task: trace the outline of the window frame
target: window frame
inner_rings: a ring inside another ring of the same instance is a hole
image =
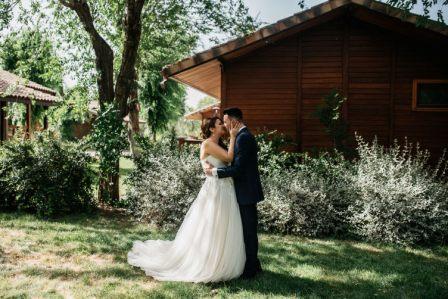
[[[448,112],[448,104],[447,107],[426,107],[418,106],[417,103],[417,90],[418,84],[423,83],[444,83],[448,84],[448,79],[415,79],[413,80],[412,99],[412,110],[415,111],[423,111],[444,112]]]

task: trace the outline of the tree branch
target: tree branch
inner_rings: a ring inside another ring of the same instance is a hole
[[[136,80],[136,73],[135,66],[137,58],[138,49],[141,37],[141,15],[145,0],[127,0],[126,3],[125,28],[125,38],[122,56],[122,61],[117,79],[115,88],[116,100],[119,104],[121,117],[125,117],[128,113],[127,100],[129,97]]]
[[[96,68],[99,74],[97,81],[98,87],[100,104],[104,102],[110,102],[114,100],[113,64],[114,56],[112,49],[100,34],[99,34],[94,25],[93,18],[88,4],[86,0],[58,0],[61,4],[75,11],[88,34],[89,34],[96,57],[95,61],[96,63]]]

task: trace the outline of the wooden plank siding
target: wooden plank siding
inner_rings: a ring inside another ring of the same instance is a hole
[[[341,90],[343,86],[343,53],[344,23],[341,18],[336,21],[331,22],[315,27],[301,35],[302,47],[302,70],[301,74],[302,104],[302,130],[301,134],[302,138],[302,150],[310,150],[314,148],[330,147],[334,144],[325,131],[323,126],[314,114],[317,108],[322,102],[323,96],[329,93],[334,88]]]
[[[396,137],[401,143],[406,135],[411,142],[418,141],[436,155],[440,155],[444,147],[448,147],[448,112],[436,112],[412,111],[412,79],[448,79],[448,60],[446,47],[439,47],[420,42],[350,16],[345,16],[311,28],[292,37],[275,42],[239,58],[225,62],[225,98],[222,103],[223,107],[238,106],[243,110],[247,124],[255,131],[265,127],[271,130],[275,129],[290,135],[299,145],[299,150],[334,146],[318,119],[313,114],[325,95],[333,89],[338,89],[349,98],[343,109],[343,113],[349,123],[350,132],[352,137],[355,131],[369,141],[376,136],[381,144],[390,145]],[[351,145],[355,145],[352,139]]]
[[[277,130],[290,136],[296,141],[296,126],[297,112],[296,108],[297,88],[297,38],[290,38],[259,50],[246,57],[226,63],[225,67],[227,84],[225,107],[238,106],[243,110],[245,120],[249,126],[256,131],[267,130]]]
[[[412,111],[412,87],[413,79],[433,79],[448,78],[448,59],[446,56],[446,49],[438,49],[437,45],[433,46],[425,44],[416,44],[404,39],[399,41],[397,48],[396,75],[394,94],[395,92],[394,113],[394,138],[395,136],[401,143],[406,136],[412,143],[418,142],[425,148],[429,149],[433,156],[436,157],[441,156],[443,148],[448,148],[448,112]]]
[[[392,67],[392,55],[393,35],[389,32],[373,25],[352,19],[350,23],[350,29],[348,45],[349,68],[349,89],[348,91],[350,123],[350,131],[352,135],[356,132],[370,142],[376,136],[381,144],[389,144],[390,135],[390,96]]]

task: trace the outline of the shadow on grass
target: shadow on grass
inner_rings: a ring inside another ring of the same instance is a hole
[[[247,281],[238,279],[226,282],[206,284],[172,283],[161,283],[152,291],[151,296],[194,297],[216,295],[318,297],[357,297],[364,298],[377,297],[448,298],[448,248],[406,248],[339,240],[304,239],[271,235],[263,235],[260,247],[260,257],[265,271],[254,280]],[[145,226],[137,226],[122,215],[105,215],[100,213],[92,216],[81,215],[65,217],[44,224],[26,215],[23,220],[8,224],[4,217],[12,219],[20,215],[1,216],[2,224],[11,225],[16,229],[35,231],[48,230],[50,237],[40,240],[38,246],[44,243],[57,248],[56,255],[67,256],[80,252],[84,254],[106,253],[111,255],[117,264],[89,271],[74,271],[67,269],[53,269],[34,267],[25,269],[25,275],[65,279],[75,279],[86,276],[123,278],[133,280],[144,277],[144,272],[127,264],[127,253],[135,240],[158,239],[172,239],[175,234],[151,233]]]

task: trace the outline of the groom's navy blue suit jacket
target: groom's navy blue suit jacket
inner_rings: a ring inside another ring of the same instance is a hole
[[[254,137],[247,128],[244,128],[237,134],[236,138],[234,152],[234,158],[230,166],[217,169],[218,178],[233,177],[237,200],[240,205],[247,205],[254,204],[264,199],[258,167],[258,149],[256,141]]]

